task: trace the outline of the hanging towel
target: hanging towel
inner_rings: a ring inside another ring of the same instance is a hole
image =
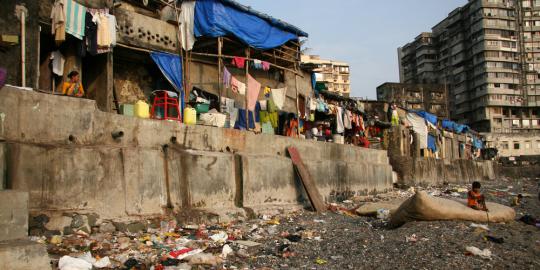
[[[337,107],[336,116],[336,132],[339,133],[343,133],[344,131],[343,113],[343,109],[341,107]]]
[[[262,69],[262,64],[261,60],[255,60],[257,59],[253,60],[253,64],[252,66],[256,69]]]
[[[238,68],[244,69],[243,68],[245,67],[245,63],[246,59],[242,57],[234,57],[232,61],[232,64]]]
[[[343,121],[345,130],[346,129],[352,129],[352,115],[350,111],[349,110],[345,110],[344,115]]]
[[[196,41],[196,38],[194,34],[194,21],[195,7],[196,1],[183,1],[181,7],[181,13],[179,17],[180,22],[181,42],[184,49],[188,51],[192,50],[193,46]]]
[[[267,102],[267,111],[271,113],[274,112],[278,112],[279,110],[279,109],[275,104],[273,100],[274,99],[269,99]]]
[[[231,88],[233,92],[241,95],[245,95],[246,89],[246,85],[238,80],[234,77],[231,77]]]
[[[231,85],[231,79],[232,75],[231,74],[226,67],[223,71],[223,76],[222,81],[223,79],[223,85],[226,87],[224,88],[229,88]]]
[[[110,37],[111,39],[111,35],[109,31],[109,22],[107,14],[103,13],[100,12],[94,16],[94,20],[95,20],[98,27],[97,37],[97,41],[98,47],[104,48],[108,48],[110,46],[111,42]]]
[[[73,0],[65,0],[66,6],[65,4],[66,24],[66,32],[81,40],[83,39],[85,30],[85,25],[86,7],[83,6],[77,3]]]
[[[267,100],[260,100],[259,102],[261,106],[261,110],[263,111],[267,111]]]
[[[117,23],[115,15],[107,14],[108,24],[108,29],[110,36],[109,41],[110,39],[110,46],[116,46],[117,38]]]
[[[262,61],[261,66],[262,64],[262,68],[264,71],[268,71],[270,68],[270,63],[265,61]]]
[[[58,50],[51,53],[50,59],[52,59],[52,69],[53,73],[59,76],[63,76],[64,74],[64,66],[65,60],[63,55]]]
[[[271,123],[269,122],[263,122],[262,125],[262,133],[265,134],[269,134],[273,135],[275,134],[274,129]]]
[[[426,123],[426,121],[421,117],[414,113],[407,113],[407,119],[412,126],[413,127],[413,131],[418,135],[419,142],[418,143],[420,149],[426,149],[428,146],[428,129]]]
[[[282,110],[285,102],[287,88],[285,87],[286,88],[272,89],[271,88],[272,98],[275,104],[279,110]]]
[[[54,34],[56,44],[58,45],[64,41],[65,41],[65,16],[64,1],[62,0],[56,0],[52,8],[50,17],[52,21],[52,24],[51,29],[53,36]]]
[[[248,83],[247,87],[248,93],[247,97],[248,105],[248,110],[254,110],[260,92],[261,84],[255,80],[252,76],[248,74]]]

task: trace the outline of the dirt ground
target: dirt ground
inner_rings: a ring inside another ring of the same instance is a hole
[[[385,220],[354,215],[354,211],[336,211],[336,207],[350,209],[363,204],[367,201],[383,201],[412,195],[412,191],[397,190],[390,193],[371,197],[353,198],[334,207],[332,211],[322,214],[303,211],[275,216],[264,216],[259,219],[223,224],[206,225],[192,228],[179,224],[174,233],[165,233],[154,230],[147,230],[137,233],[114,232],[93,234],[89,236],[79,235],[63,236],[61,243],[52,244],[50,238],[40,240],[48,243],[48,250],[55,262],[63,255],[76,257],[88,251],[96,258],[110,257],[112,263],[106,269],[128,269],[126,260],[133,257],[138,264],[131,269],[349,269],[540,269],[540,228],[516,220],[505,224],[488,224],[489,231],[469,226],[473,222],[459,221],[412,222],[395,229],[388,228]],[[525,214],[540,218],[540,202],[538,196],[538,179],[501,180],[483,183],[482,189],[488,200],[509,206],[516,194],[525,194],[521,205],[514,207],[517,220]],[[168,252],[185,248],[202,250],[211,257],[210,262],[202,263],[186,258],[171,260]],[[440,196],[467,197],[465,192],[450,194],[449,190],[456,190],[457,185],[425,189],[430,193]],[[492,254],[490,258],[482,258],[466,252],[467,245],[490,250]],[[487,240],[487,235],[503,239],[503,244]],[[226,258],[222,254],[225,244],[233,250]],[[259,245],[252,247],[241,244],[238,240],[250,241]],[[211,237],[225,232],[226,239],[216,240]],[[458,186],[462,189],[467,186]]]
[[[471,222],[457,221],[418,222],[408,223],[396,229],[389,229],[383,221],[368,217],[350,217],[346,215],[331,213],[320,215],[306,212],[293,218],[280,226],[280,230],[286,230],[292,233],[296,230],[320,232],[321,240],[304,240],[290,245],[296,256],[285,258],[274,256],[276,248],[283,241],[267,239],[264,251],[255,258],[247,263],[250,268],[267,267],[274,269],[492,269],[540,269],[540,229],[517,221],[506,224],[488,224],[491,231],[487,232],[470,227]],[[529,193],[532,197],[524,197],[521,205],[515,208],[517,218],[527,214],[540,218],[540,206],[537,180],[522,180],[517,181],[503,180],[484,184],[483,189],[488,201],[493,201],[509,206],[512,199],[512,193]],[[466,253],[466,246],[473,246],[483,249],[488,248],[492,253],[492,259],[484,259]],[[499,244],[483,239],[487,235],[505,239],[503,243]],[[417,242],[407,241],[415,233]],[[322,258],[326,263],[320,265],[315,262]]]

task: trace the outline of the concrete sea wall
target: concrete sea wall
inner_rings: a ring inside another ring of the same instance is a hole
[[[94,101],[60,96],[54,96],[5,86],[0,92],[0,150],[0,168],[4,168],[6,188],[29,192],[29,208],[31,212],[74,212],[95,213],[106,219],[160,215],[170,210],[200,209],[208,210],[231,209],[301,206],[305,205],[306,197],[297,178],[291,161],[286,155],[286,146],[297,147],[326,201],[330,201],[345,195],[381,192],[392,188],[392,170],[385,151],[374,150],[321,142],[316,142],[203,126],[187,126],[174,122],[140,119],[98,111]],[[110,134],[122,131],[124,136],[115,140]]]
[[[458,159],[451,160],[420,157],[392,156],[391,163],[398,176],[398,183],[409,185],[440,185],[444,183],[465,184],[475,181],[493,180],[496,176],[493,161],[477,161]]]

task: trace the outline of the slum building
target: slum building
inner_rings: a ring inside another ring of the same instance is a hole
[[[148,100],[153,90],[178,90],[163,74],[151,57],[151,53],[165,53],[179,56],[182,60],[182,85],[188,95],[194,87],[209,94],[214,99],[219,96],[233,98],[237,97],[229,88],[223,86],[222,74],[227,70],[239,81],[245,83],[248,73],[264,87],[287,88],[283,111],[297,112],[297,96],[301,102],[312,94],[310,74],[300,70],[300,37],[308,37],[306,33],[295,27],[232,1],[202,1],[210,5],[218,5],[243,14],[277,34],[278,38],[267,43],[257,44],[257,37],[251,40],[247,37],[239,38],[234,33],[228,34],[206,32],[187,50],[180,50],[177,16],[183,7],[173,1],[129,1],[83,0],[73,1],[94,14],[111,15],[116,19],[115,34],[111,38],[109,45],[92,52],[84,37],[67,33],[60,42],[54,34],[52,14],[55,6],[55,0],[42,1],[6,1],[0,15],[0,33],[2,37],[0,56],[4,60],[1,65],[8,69],[7,84],[24,86],[59,95],[62,83],[68,80],[67,75],[72,71],[78,71],[87,97],[96,101],[99,110],[109,112],[118,110],[122,104],[132,104],[139,100]],[[235,56],[247,59],[247,67],[239,68],[231,63]],[[269,70],[253,68],[253,61],[269,63]],[[246,100],[238,97],[236,103],[242,107]],[[61,55],[63,64],[58,64],[53,57]],[[81,13],[66,16],[85,16]]]

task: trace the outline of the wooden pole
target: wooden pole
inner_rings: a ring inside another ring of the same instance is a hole
[[[177,5],[177,4],[176,0],[174,6],[176,19],[178,28],[176,32],[177,32],[177,39],[178,53],[181,59],[180,59],[182,71],[182,85],[185,96],[183,101],[181,102],[185,102],[188,100],[189,94],[187,87],[186,79],[186,75],[185,62],[186,60],[184,56],[183,51],[181,32],[181,28],[182,26],[180,22],[180,16],[181,8],[179,9]],[[183,110],[180,114],[182,115],[182,122],[183,120],[183,112],[184,114]]]
[[[245,51],[246,55],[245,70],[245,81],[246,85],[245,96],[245,112],[246,126],[246,130],[249,130],[250,128],[249,121],[249,117],[248,98],[248,85],[249,67],[249,63],[247,59],[249,59],[250,55],[250,49],[248,46]]]
[[[222,74],[223,74],[222,67],[223,69],[222,56],[221,58],[222,52],[222,46],[223,41],[222,37],[218,37],[217,43],[218,41],[218,83],[219,99],[218,101],[219,107],[218,109],[220,113],[222,111],[221,107],[221,103],[223,87]]]
[[[296,74],[301,77],[303,78],[303,75],[296,71],[296,70],[283,67],[273,63],[268,63],[271,64],[269,65],[278,69],[289,71]],[[191,52],[192,55],[200,56],[215,57],[219,57],[219,55],[217,54],[205,53],[195,52]],[[235,56],[231,56],[222,54],[221,57],[223,59],[233,59],[234,57]],[[256,59],[248,58],[246,60],[250,61]],[[269,55],[272,57],[274,56]]]
[[[299,107],[298,90],[298,76],[295,72],[295,87],[296,103],[297,119],[298,123],[297,132],[298,137],[300,137],[300,128],[299,130],[300,122],[300,114]],[[296,63],[295,65],[295,71],[297,68]]]

